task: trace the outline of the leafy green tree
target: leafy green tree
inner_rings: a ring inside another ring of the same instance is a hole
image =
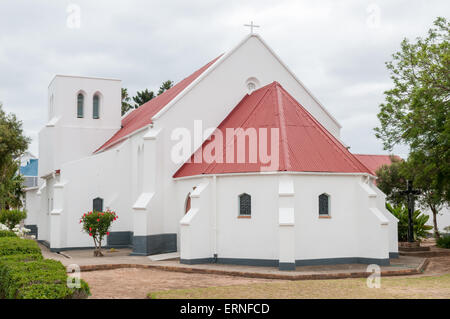
[[[133,97],[133,101],[136,103],[135,108],[137,108],[147,102],[154,98],[155,96],[153,91],[148,91],[148,89],[144,89],[146,90],[138,91],[137,90],[136,96]]]
[[[393,206],[386,202],[386,207],[388,211],[392,213],[398,220],[398,241],[407,241],[408,227],[408,210],[405,205],[401,205]],[[426,237],[428,233],[428,231],[432,229],[432,226],[426,225],[427,220],[428,221],[429,217],[428,215],[422,214],[420,210],[415,210],[413,217],[414,239],[417,240]]]
[[[106,212],[93,211],[83,214],[79,222],[82,223],[83,231],[93,238],[94,243],[95,247],[94,254],[95,257],[103,256],[101,249],[102,248],[101,244],[104,237],[109,235],[109,230],[112,224],[118,217],[115,212],[107,210]]]
[[[27,217],[27,213],[25,211],[4,209],[0,211],[0,222],[8,227],[11,232],[15,227],[17,225],[23,220]]]
[[[123,115],[133,108],[133,106],[129,103],[131,100],[131,99],[128,94],[127,88],[122,88],[121,91],[122,104],[121,109],[121,114]]]
[[[170,80],[166,80],[168,81],[163,82],[160,87],[157,95],[159,96],[160,95],[166,91],[167,90],[168,90],[173,87],[174,82]]]
[[[385,149],[392,150],[395,145],[403,144],[409,146],[410,150],[408,161],[408,168],[414,171],[407,174],[414,176],[413,181],[414,187],[421,189],[424,195],[422,199],[426,201],[435,215],[440,207],[450,201],[450,69],[450,23],[444,18],[437,18],[425,38],[417,38],[414,42],[404,39],[401,43],[401,50],[393,55],[393,60],[386,64],[391,73],[391,78],[394,84],[393,88],[385,92],[385,103],[381,104],[378,116],[381,125],[375,129],[377,137],[383,141]]]
[[[3,111],[1,103],[0,105],[0,208],[8,208],[13,207],[17,208],[22,206],[21,197],[23,195],[22,184],[23,180],[21,176],[18,174],[19,164],[16,160],[18,158],[24,153],[28,146],[30,139],[23,134],[22,122],[18,120],[14,114],[7,114]]]
[[[0,181],[0,208],[8,209],[11,208],[18,208],[22,207],[22,199],[24,195],[23,186],[24,178],[18,173],[19,169],[19,163],[11,158],[2,164],[2,175]]]
[[[3,111],[2,106],[3,106],[0,102],[0,165],[4,164],[8,158],[16,158],[20,157],[24,153],[28,146],[30,139],[23,134],[22,122],[18,120],[15,114],[7,114]]]
[[[386,195],[387,200],[397,206],[400,205],[407,205],[407,197],[399,192],[406,189],[407,184],[407,180],[412,181],[414,186],[420,190],[421,194],[417,196],[418,204],[421,208],[429,208],[431,211],[433,216],[434,234],[436,238],[440,237],[438,230],[437,219],[437,215],[443,206],[445,202],[441,196],[436,196],[436,193],[432,185],[432,175],[428,176],[422,172],[427,169],[426,164],[413,162],[410,158],[406,161],[391,158],[392,164],[390,165],[384,165],[376,171],[377,177],[377,187],[381,189]]]
[[[377,178],[377,187],[385,194],[387,200],[395,205],[401,205],[407,203],[406,197],[400,194],[400,191],[404,190],[406,184],[407,178],[405,175],[405,162],[394,157],[391,157],[391,165],[384,165],[376,171]]]

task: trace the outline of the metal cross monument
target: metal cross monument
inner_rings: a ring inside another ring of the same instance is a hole
[[[257,28],[261,27],[259,25],[255,25],[252,20],[250,24],[244,24],[244,26],[249,27],[250,27],[250,33],[253,34],[254,32],[253,33],[253,28]]]
[[[407,189],[403,191],[399,192],[402,193],[400,194],[407,195],[408,205],[408,242],[414,242],[413,223],[413,216],[415,208],[414,209],[415,204],[415,200],[414,195],[419,195],[420,191],[412,188],[412,183],[411,181],[407,181]]]

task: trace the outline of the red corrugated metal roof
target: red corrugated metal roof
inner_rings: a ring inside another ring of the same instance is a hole
[[[225,137],[227,128],[241,128],[245,130],[249,128],[267,128],[270,137],[270,128],[279,128],[279,134],[279,166],[272,171],[320,172],[372,173],[359,161],[330,133],[277,82],[274,82],[255,91],[250,95],[246,95],[217,128]],[[234,145],[234,153],[235,159],[237,152],[237,136],[226,136],[223,148],[223,163],[217,162],[208,163],[204,161],[200,163],[194,163],[194,157],[200,158],[202,149],[214,142],[214,138],[206,141],[174,175],[175,178],[205,174],[238,173],[266,171],[267,164],[262,163],[259,157],[255,163],[249,163],[249,143],[245,143],[246,163],[228,163],[226,160],[227,146]],[[269,137],[268,148],[271,155],[270,139]]]
[[[402,160],[399,156],[395,155],[379,155],[359,154],[354,154],[356,158],[368,168],[370,169],[373,175],[377,175],[375,173],[377,169],[384,165],[389,165],[392,163],[392,159],[394,158],[398,160]]]
[[[122,120],[121,125],[122,127],[105,143],[94,152],[95,153],[106,149],[118,142],[123,138],[131,134],[137,130],[151,123],[154,115],[155,115],[189,85],[221,57],[219,56],[189,76],[178,83],[170,89],[166,91],[162,94],[154,98],[133,111],[124,118]]]

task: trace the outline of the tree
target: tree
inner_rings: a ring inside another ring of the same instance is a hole
[[[79,222],[82,226],[84,231],[92,237],[95,245],[94,256],[97,257],[103,256],[101,249],[102,247],[102,241],[104,237],[109,235],[109,230],[112,224],[118,217],[115,212],[108,210],[104,212],[95,211],[91,211],[87,213],[84,213]]]
[[[148,91],[148,89],[144,89],[146,90],[138,91],[137,92],[135,97],[133,97],[133,101],[136,103],[135,108],[137,108],[145,103],[149,101],[155,97],[153,91]]]
[[[417,197],[419,206],[423,208],[429,208],[433,215],[434,234],[437,239],[441,236],[438,231],[437,218],[437,214],[444,204],[442,197],[437,196],[432,185],[432,175],[426,178],[427,174],[423,174],[423,170],[426,170],[426,165],[414,162],[409,157],[407,161],[400,160],[391,157],[392,165],[384,165],[376,171],[377,177],[377,187],[381,189],[386,195],[387,200],[397,206],[407,205],[407,198],[399,192],[406,188],[407,182],[408,180],[413,182],[413,185],[420,190],[421,194]]]
[[[24,153],[28,146],[30,139],[23,134],[22,122],[18,120],[15,114],[7,114],[3,111],[2,106],[3,106],[0,102],[0,166],[10,157],[14,158],[18,158]]]
[[[165,92],[165,91],[171,89],[173,85],[173,81],[169,80],[168,80],[164,82],[163,82],[159,89],[158,94],[158,96]]]
[[[404,190],[406,184],[407,178],[405,175],[405,162],[394,157],[391,157],[391,165],[384,165],[376,170],[377,180],[377,187],[386,195],[386,199],[390,202],[397,206],[400,205],[406,205],[407,201],[405,196],[400,194],[400,190]]]
[[[16,159],[23,155],[28,146],[30,139],[23,134],[22,122],[18,120],[14,114],[6,114],[2,108],[2,104],[0,104],[0,208],[21,207],[21,196],[23,195],[22,184],[23,180],[21,176],[18,174],[19,164]]]
[[[0,223],[4,224],[10,231],[14,231],[18,229],[15,229],[16,225],[20,224],[22,220],[26,219],[27,215],[25,211],[4,209],[6,210],[0,210]]]
[[[450,64],[450,23],[444,18],[437,18],[425,38],[417,38],[415,42],[404,39],[401,43],[401,50],[393,55],[393,61],[386,63],[394,84],[393,88],[385,92],[385,103],[381,104],[378,116],[381,125],[375,129],[377,137],[383,141],[385,149],[392,150],[395,145],[403,144],[409,146],[410,152],[408,160],[408,169],[414,169],[414,187],[421,189],[425,198],[429,199],[431,211],[450,201]]]
[[[0,208],[7,209],[13,208],[17,209],[22,207],[22,199],[24,195],[23,186],[24,179],[19,173],[19,162],[11,158],[7,158],[9,159],[3,164],[2,169],[2,175],[0,178]]]
[[[122,106],[121,107],[121,114],[123,115],[133,108],[133,106],[129,103],[131,100],[132,99],[128,96],[128,92],[126,88],[122,88],[121,91]]]

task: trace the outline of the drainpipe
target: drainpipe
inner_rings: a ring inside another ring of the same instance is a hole
[[[214,263],[217,263],[217,212],[217,184],[216,175],[213,175],[213,187],[212,192],[213,216],[213,251]]]

